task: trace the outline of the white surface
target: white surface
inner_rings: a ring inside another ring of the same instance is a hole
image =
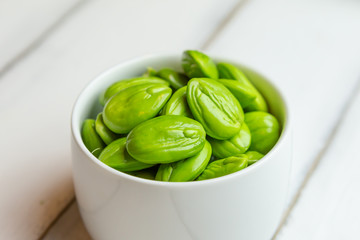
[[[2,192],[0,200],[0,239],[37,239],[73,197],[73,187],[71,175],[70,148],[70,113],[75,99],[87,82],[105,69],[127,58],[152,52],[165,51],[178,51],[187,48],[198,48],[236,2],[232,0],[222,1],[164,1],[160,0],[146,1],[123,1],[108,0],[104,1],[90,1],[82,6],[71,16],[64,21],[47,37],[45,41],[0,79],[0,129],[1,133],[0,142],[1,149],[0,188]],[[2,31],[10,31],[13,22]],[[36,7],[36,11],[46,11],[46,8]],[[46,13],[42,21],[48,21]]]
[[[78,4],[81,0],[76,1],[72,0],[51,1],[45,0],[33,0],[29,1],[17,0],[0,0],[0,51],[1,55],[0,60],[0,72],[20,55],[29,48],[34,47],[39,39],[46,32],[70,9]]]
[[[303,192],[289,218],[285,228],[279,234],[278,240],[301,240],[305,239],[312,240],[324,239],[331,240],[343,239],[352,240],[360,239],[360,208],[359,204],[360,200],[360,189],[359,191],[360,176],[359,172],[360,166],[359,148],[360,138],[360,91],[358,91],[356,100],[351,104],[351,108],[349,112],[339,128],[335,139],[330,145],[329,150],[324,156],[309,183],[307,187]]]

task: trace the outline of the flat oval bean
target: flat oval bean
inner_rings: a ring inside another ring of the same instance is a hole
[[[123,80],[114,83],[107,88],[100,97],[100,103],[104,106],[109,99],[117,93],[129,87],[137,85],[153,83],[165,84],[165,85],[169,86],[169,82],[166,81],[157,77],[151,76],[147,76],[149,77],[140,77]]]
[[[213,154],[218,158],[224,158],[232,156],[239,154],[245,153],[250,146],[251,140],[251,136],[250,131],[246,124],[244,123],[243,123],[240,130],[238,134],[229,139],[223,140],[219,140],[211,138],[207,139],[211,143]]]
[[[245,154],[241,154],[239,155],[230,157],[223,159],[217,160],[210,163],[203,172],[197,179],[198,180],[203,180],[215,178],[227,175],[241,170],[247,167],[248,165],[248,158]]]
[[[224,140],[232,137],[239,132],[244,117],[242,108],[237,100],[227,88],[216,80],[205,78],[194,78],[189,81],[187,89],[187,101],[194,118],[203,125],[208,135],[216,139]]]
[[[119,92],[108,101],[104,107],[103,116],[104,122],[110,130],[116,133],[127,133],[137,125],[140,123],[156,116],[161,109],[170,97],[172,92],[171,88],[163,84],[143,84],[139,85],[133,86]]]
[[[258,152],[254,151],[247,151],[245,154],[247,155],[249,159],[248,160],[248,164],[249,166],[253,164],[262,158],[264,155]]]
[[[268,107],[266,102],[263,96],[248,79],[242,71],[236,67],[231,64],[227,63],[218,63],[217,65],[220,77],[221,78],[227,79],[231,79],[239,81],[242,85],[247,86],[247,88],[252,89],[252,92],[256,94],[256,98],[254,99],[244,107],[244,111],[246,112],[253,111],[262,111],[266,112],[268,111]]]
[[[238,68],[230,63],[221,62],[217,64],[218,74],[219,72],[219,78],[224,79],[230,79],[239,81],[241,83],[246,86],[250,87],[254,87],[253,85],[242,71]]]
[[[98,157],[106,145],[95,130],[95,120],[93,119],[86,119],[83,123],[81,134],[84,144],[91,153],[96,157]]]
[[[193,117],[188,105],[187,100],[187,96],[186,91],[187,87],[186,86],[177,90],[171,97],[167,103],[164,107],[161,112],[161,115],[180,115],[191,118]]]
[[[203,172],[207,165],[210,159],[211,155],[211,145],[206,140],[205,145],[201,151],[197,154],[189,158],[172,163],[166,164],[161,164],[158,171],[155,179],[161,181],[179,182],[190,181],[194,180]]]
[[[254,112],[249,112],[245,114],[245,122],[248,126],[250,130],[251,136],[252,136],[251,143],[249,150],[254,151],[261,152],[259,153],[265,154],[269,152],[273,147],[276,143],[279,138],[280,134],[280,127],[279,123],[275,117],[269,113],[258,111]]]
[[[168,68],[163,68],[165,69],[162,69],[157,72],[157,76],[169,82],[170,86],[175,89],[178,89],[182,87],[186,86],[187,83],[189,79],[187,76],[181,73],[179,73],[173,70]]]
[[[200,123],[192,119],[183,116],[171,115],[164,115],[151,119],[136,126],[127,136],[127,149],[130,155],[139,161],[151,164],[164,163],[169,163],[181,160],[193,156],[202,150],[205,143],[205,133],[204,129]]]
[[[193,50],[187,50],[189,51],[184,51],[182,58],[182,66],[185,73],[189,78],[201,78],[206,77],[215,79],[218,78],[218,71],[216,66],[212,59],[203,53]]]
[[[241,83],[242,82],[226,79],[218,79],[218,81],[224,85],[236,98],[239,102],[242,107],[245,108],[251,104],[255,99],[257,97],[257,93],[251,88]]]
[[[103,150],[99,156],[99,160],[109,166],[120,171],[134,171],[152,167],[154,165],[150,164],[147,164],[136,160],[129,155],[126,149],[126,137],[124,137],[116,140],[110,144]]]
[[[121,137],[122,136],[113,132],[104,124],[103,120],[102,113],[99,113],[97,116],[95,123],[95,127],[96,131],[101,138],[105,143],[107,145],[108,145],[115,140]]]

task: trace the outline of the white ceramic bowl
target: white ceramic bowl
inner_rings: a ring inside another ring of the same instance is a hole
[[[72,117],[72,147],[73,173],[76,196],[82,217],[88,231],[94,239],[103,240],[123,239],[128,240],[221,240],[265,240],[271,238],[280,220],[285,202],[288,186],[291,158],[291,143],[289,115],[286,102],[280,92],[272,83],[253,71],[227,59],[213,58],[216,62],[223,61],[232,63],[243,69],[268,101],[271,111],[279,120],[282,126],[281,137],[275,146],[263,159],[243,170],[220,178],[196,182],[171,183],[148,180],[128,175],[108,167],[97,159],[87,150],[82,141],[80,132],[82,123],[85,119],[90,117],[94,118],[101,109],[98,99],[100,93],[112,83],[122,79],[141,75],[149,66],[158,69],[165,67],[170,67],[180,70],[181,55],[168,55],[146,56],[122,63],[108,70],[96,78],[83,90],[74,107]]]

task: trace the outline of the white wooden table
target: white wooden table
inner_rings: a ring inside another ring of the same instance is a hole
[[[207,53],[225,56],[238,60],[256,69],[276,82],[288,96],[292,111],[294,135],[293,168],[287,210],[276,234],[273,239],[285,240],[322,239],[360,239],[360,158],[358,153],[360,141],[360,0],[178,0],[174,1],[156,0],[62,0],[57,1],[35,0],[0,0],[0,239],[24,239],[90,239],[79,215],[72,183],[70,151],[70,116],[73,104],[78,94],[89,81],[102,71],[124,60],[149,53],[169,52],[181,52],[186,49],[199,49]]]

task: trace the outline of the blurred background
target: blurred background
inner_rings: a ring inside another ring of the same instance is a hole
[[[90,239],[79,216],[72,183],[70,148],[70,119],[72,107],[80,91],[96,76],[106,69],[127,59],[148,54],[169,52],[178,53],[188,49],[195,49],[241,62],[255,69],[275,82],[285,94],[290,103],[294,141],[291,181],[285,213],[274,239],[360,239],[359,175],[360,160],[358,156],[360,109],[359,85],[360,81],[360,1],[354,0],[161,0],[64,0],[58,1],[36,0],[0,0],[0,7],[0,239]]]

